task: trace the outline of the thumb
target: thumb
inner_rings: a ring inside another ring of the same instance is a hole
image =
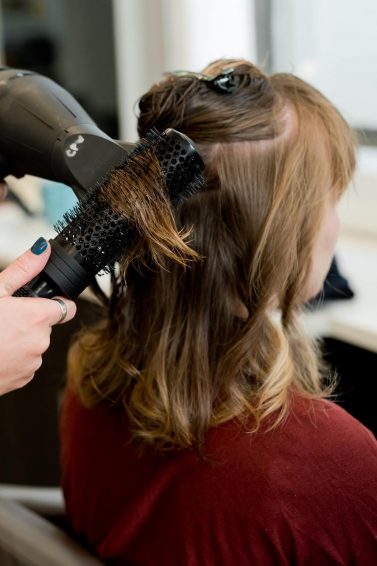
[[[30,281],[43,270],[49,258],[51,251],[50,244],[41,236],[33,245],[30,249],[20,256],[5,269],[0,274],[0,297],[10,296],[21,287]]]

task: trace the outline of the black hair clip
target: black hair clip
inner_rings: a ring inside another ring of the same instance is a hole
[[[188,77],[195,78],[206,83],[209,87],[218,92],[224,94],[232,94],[238,90],[241,82],[241,77],[233,74],[234,69],[232,68],[225,69],[219,74],[214,77],[206,74],[186,71],[178,71],[166,73],[164,74],[182,77]]]

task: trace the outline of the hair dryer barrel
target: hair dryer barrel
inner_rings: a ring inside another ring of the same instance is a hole
[[[0,178],[10,174],[19,177],[28,174],[50,179],[83,189],[88,189],[107,175],[109,171],[123,162],[127,154],[125,150],[99,129],[73,96],[52,80],[33,72],[6,68],[0,68]]]

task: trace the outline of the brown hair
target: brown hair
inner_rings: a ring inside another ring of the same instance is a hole
[[[178,228],[191,228],[191,245],[204,259],[186,268],[172,262],[166,270],[144,265],[130,265],[127,274],[127,288],[118,279],[112,295],[113,315],[79,338],[70,354],[70,382],[86,406],[105,403],[123,406],[136,437],[160,449],[199,445],[210,427],[235,417],[246,418],[249,430],[255,430],[266,417],[273,415],[273,427],[288,411],[290,393],[294,388],[304,395],[316,397],[326,395],[315,347],[298,326],[297,315],[304,302],[303,293],[311,267],[311,254],[329,193],[339,196],[350,180],[354,167],[354,140],[350,129],[333,105],[314,88],[293,75],[277,74],[268,77],[248,61],[220,60],[207,67],[204,72],[214,76],[231,66],[239,83],[239,89],[231,94],[217,92],[197,78],[171,75],[148,91],[140,100],[139,134],[143,136],[153,126],[162,129],[173,127],[188,135],[197,145],[205,160],[206,190],[181,205],[175,216]]]

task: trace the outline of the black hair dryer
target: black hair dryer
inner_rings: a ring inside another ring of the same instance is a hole
[[[99,129],[73,96],[51,79],[30,71],[0,67],[0,179],[10,174],[19,177],[28,174],[64,183],[72,187],[79,198],[91,187],[100,181],[117,166],[124,161],[127,154],[126,150]]]

